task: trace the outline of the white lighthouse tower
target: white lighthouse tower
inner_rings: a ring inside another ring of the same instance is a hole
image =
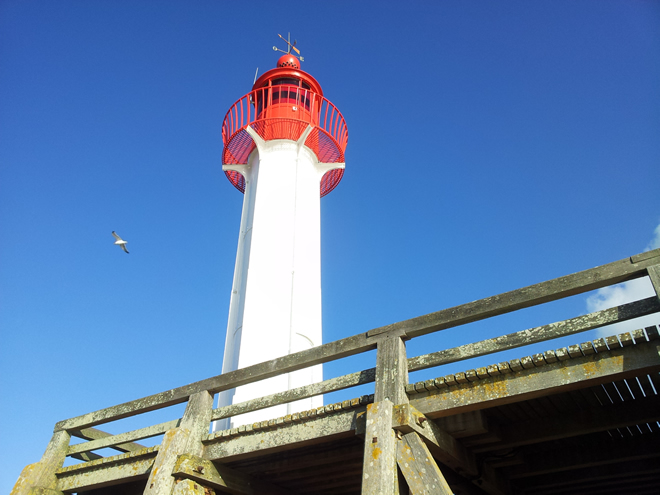
[[[265,73],[255,81],[251,92],[241,98],[230,108],[223,122],[223,170],[233,185],[244,193],[243,205],[228,322],[223,367],[224,373],[320,345],[322,340],[320,242],[320,198],[334,189],[343,176],[344,156],[348,135],[343,117],[333,104],[323,97],[321,86],[312,76],[301,70],[299,61],[291,52],[290,43],[288,53],[278,60],[277,67]],[[316,366],[220,393],[219,406],[238,403],[322,380],[322,367]],[[224,421],[223,428],[265,420],[322,405],[322,396],[238,416]]]

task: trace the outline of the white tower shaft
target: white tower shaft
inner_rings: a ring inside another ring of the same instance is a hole
[[[230,306],[223,366],[224,373],[320,345],[322,340],[320,229],[320,181],[329,169],[343,168],[343,163],[320,164],[316,155],[303,144],[311,129],[311,125],[298,141],[280,139],[265,141],[249,126],[247,130],[257,146],[249,157],[247,165],[225,165],[223,169],[239,171],[245,177],[245,193]],[[238,403],[322,380],[322,367],[319,365],[220,393],[219,406]],[[233,426],[261,421],[322,405],[322,397],[315,397],[230,418]],[[231,427],[225,422],[221,428]]]

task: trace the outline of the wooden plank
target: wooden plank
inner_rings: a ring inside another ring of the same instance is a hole
[[[453,493],[424,442],[422,442],[417,433],[413,432],[404,435],[401,439],[397,441],[397,448],[396,461],[404,477],[412,495],[452,495]]]
[[[295,495],[291,490],[286,490],[273,484],[264,482],[221,465],[216,466],[213,462],[200,457],[188,454],[182,454],[177,460],[172,472],[172,476],[193,481],[210,488],[220,490],[224,493],[229,493],[235,495],[259,495],[263,494],[284,495],[288,494]]]
[[[393,428],[402,433],[407,433],[415,432],[424,442],[434,458],[458,473],[466,474],[472,482],[485,492],[492,495],[504,495],[509,492],[505,484],[495,471],[486,469],[479,470],[473,454],[469,452],[453,437],[408,404],[403,404],[394,407],[393,414]]]
[[[66,455],[71,455],[95,450],[108,447],[113,447],[119,444],[125,444],[134,440],[149,438],[162,434],[169,430],[177,427],[182,419],[180,419],[170,421],[120,434],[114,435],[110,435],[94,440],[70,446]]]
[[[100,459],[82,464],[78,464],[62,468],[57,471],[58,485],[61,490],[68,492],[78,492],[90,490],[122,481],[127,482],[146,478],[152,467],[159,447],[149,447],[141,450]]]
[[[421,436],[427,443],[434,457],[457,472],[464,472],[472,476],[478,475],[475,458],[464,449],[461,443],[415,409],[409,404],[394,405],[392,427],[404,434],[415,432]]]
[[[169,430],[165,434],[147,481],[144,495],[170,495],[175,483],[175,479],[171,474],[179,455],[186,454],[201,456],[204,449],[201,439],[209,430],[211,413],[213,405],[213,395],[205,391],[201,391],[191,396],[183,416],[179,427]]]
[[[85,428],[173,405],[186,402],[191,395],[204,390],[212,394],[281,374],[302,369],[316,364],[320,364],[374,349],[376,345],[375,341],[368,341],[365,333],[353,336],[296,353],[213,377],[167,391],[58,422],[55,427],[55,431]]]
[[[566,411],[552,416],[544,417],[542,421],[535,419],[510,425],[500,425],[500,433],[503,439],[495,445],[474,445],[471,438],[463,439],[463,444],[476,454],[497,450],[505,450],[543,442],[547,442],[615,429],[660,420],[660,395],[636,400],[635,404],[623,403],[606,407],[599,406],[583,410]]]
[[[545,365],[541,368],[537,368],[521,371],[515,374],[502,375],[446,389],[437,393],[420,394],[411,397],[410,403],[422,413],[432,418],[492,407],[497,405],[508,404],[563,391],[568,391],[660,370],[660,357],[655,345],[650,343],[637,345],[612,351]]]
[[[375,396],[374,401],[377,402],[388,400],[395,404],[407,403],[409,399],[404,389],[408,383],[408,374],[405,343],[399,336],[387,336],[378,340],[376,375]]]
[[[399,495],[399,483],[397,469],[397,441],[394,430],[392,428],[393,404],[389,399],[367,405],[367,415],[362,482],[362,495]]]
[[[182,479],[177,482],[172,492],[172,495],[205,495],[206,492],[204,487],[191,480],[187,479]]]
[[[369,331],[368,335],[373,336],[377,334],[403,331],[410,338],[476,321],[528,307],[568,297],[647,275],[647,267],[657,264],[660,256],[660,249],[656,249],[636,258],[628,258],[594,268],[476,301],[378,328]]]
[[[294,470],[301,469],[313,473],[325,465],[360,458],[360,467],[363,454],[363,442],[358,440],[347,446],[346,440],[334,443],[328,441],[322,448],[314,447],[293,450],[266,457],[262,456],[254,458],[250,461],[244,461],[240,463],[240,472],[247,474],[257,473],[262,476],[269,476],[284,472],[288,475]]]
[[[331,392],[341,390],[375,381],[376,368],[371,368],[362,371],[334,378],[317,383],[266,396],[248,401],[218,408],[213,411],[212,416],[213,421],[265,408],[272,406]]]
[[[552,450],[548,455],[531,451],[525,451],[526,464],[519,466],[514,466],[506,470],[506,476],[516,480],[547,475],[545,482],[538,479],[534,481],[539,485],[564,483],[568,486],[580,481],[588,482],[589,472],[582,469],[600,467],[591,471],[592,481],[599,479],[607,479],[614,474],[613,465],[618,465],[616,478],[627,471],[631,473],[636,471],[643,472],[650,468],[658,472],[658,460],[660,460],[660,453],[657,447],[657,441],[653,438],[643,438],[636,442],[628,444],[623,442],[615,448],[595,448],[589,445],[585,445],[581,448],[575,444],[572,449]]]
[[[648,267],[647,271],[650,280],[656,293],[656,297],[660,299],[660,263],[652,266]]]
[[[624,401],[629,401],[634,400],[634,398],[631,393],[627,385],[625,380],[620,380],[613,383],[622,397]]]
[[[92,461],[103,458],[103,456],[93,453],[89,453],[73,454],[69,457],[85,462]]]
[[[204,457],[214,461],[220,461],[224,463],[292,449],[305,445],[328,442],[341,438],[352,437],[360,431],[364,432],[366,416],[366,406],[348,410],[341,410],[307,421],[280,425],[271,429],[255,430],[229,437],[215,437],[205,441]]]
[[[489,430],[486,417],[483,411],[472,411],[470,412],[436,419],[436,424],[443,430],[450,434],[453,438],[461,438],[488,433]]]
[[[69,432],[71,436],[87,440],[95,440],[108,437],[114,435],[95,428],[86,428],[81,430],[72,430]],[[120,444],[112,446],[112,448],[121,452],[128,452],[140,450],[147,447],[138,443],[127,442],[129,443]]]
[[[509,334],[503,336],[436,352],[408,359],[409,372],[415,371],[499,352],[594,329],[606,325],[628,320],[660,311],[660,303],[656,297],[645,299],[570,319]]]

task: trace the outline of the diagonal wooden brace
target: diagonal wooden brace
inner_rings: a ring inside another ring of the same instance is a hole
[[[394,407],[392,427],[404,434],[415,432],[420,435],[427,445],[435,458],[458,473],[475,477],[478,473],[474,456],[469,453],[456,439],[447,433],[409,404],[401,404]]]
[[[178,479],[190,480],[204,486],[235,495],[257,495],[261,494],[284,495],[296,495],[290,490],[285,490],[278,486],[256,480],[249,476],[231,469],[225,466],[217,466],[211,461],[189,454],[184,454],[179,456],[172,472],[172,476]]]
[[[397,463],[404,477],[412,495],[450,495],[453,493],[446,481],[435,461],[428,448],[417,433],[413,431],[402,436],[397,442]]]
[[[392,427],[405,436],[413,433],[419,436],[433,457],[459,474],[465,476],[487,493],[494,495],[503,495],[508,492],[503,481],[496,476],[493,471],[484,466],[479,471],[474,455],[464,448],[462,444],[442,429],[433,421],[427,418],[410,404],[402,404],[394,406]]]

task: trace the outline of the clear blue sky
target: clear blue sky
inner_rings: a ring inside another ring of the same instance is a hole
[[[651,246],[660,217],[660,3],[651,1],[361,2],[99,1],[34,1],[0,0],[0,300],[0,429],[2,465],[0,492],[8,492],[25,464],[39,460],[56,421],[193,382],[220,373],[242,198],[221,173],[221,121],[228,108],[250,89],[257,66],[261,73],[275,65],[277,34],[291,32],[306,59],[302,67],[321,82],[326,96],[343,112],[350,132],[344,181],[321,202],[325,342],[387,324],[624,258]],[[586,295],[548,309],[436,335],[409,349],[410,356],[586,313]],[[112,229],[129,241],[130,256],[113,246]],[[365,356],[346,371],[373,366],[373,356]],[[327,367],[328,377],[343,369]]]

